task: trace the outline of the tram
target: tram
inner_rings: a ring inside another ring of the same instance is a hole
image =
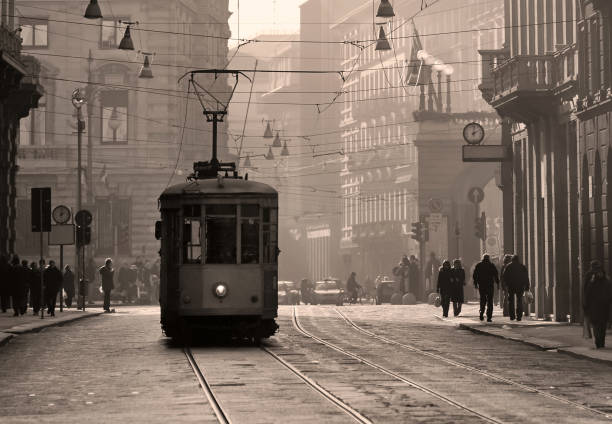
[[[272,336],[279,327],[276,323],[278,298],[277,282],[278,234],[278,195],[275,189],[263,183],[248,180],[248,174],[243,177],[238,176],[234,164],[220,164],[214,155],[211,162],[195,162],[194,172],[187,182],[169,187],[159,197],[161,221],[156,222],[156,238],[161,240],[160,292],[161,328],[168,337],[181,338],[187,330],[195,334],[212,333],[255,340]]]

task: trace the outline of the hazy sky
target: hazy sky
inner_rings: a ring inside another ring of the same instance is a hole
[[[266,33],[297,33],[299,29],[299,6],[306,0],[230,0],[229,5],[229,9],[233,14],[230,19],[230,28],[232,32],[232,38],[238,38],[238,16],[240,21],[240,38],[252,38],[259,34]],[[236,45],[236,41],[230,40],[230,48]],[[238,2],[240,5],[240,14],[238,15]]]

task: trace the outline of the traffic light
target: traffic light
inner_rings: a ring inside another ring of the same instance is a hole
[[[484,241],[485,241],[487,236],[486,233],[486,217],[485,212],[482,212],[480,217],[476,217],[475,220],[475,236],[480,239]]]
[[[413,222],[412,225],[412,233],[411,238],[420,242],[421,242],[422,238],[422,233],[423,227],[421,222]]]
[[[77,224],[76,231],[76,235],[77,245],[82,246],[84,246],[90,244],[91,240],[91,227],[89,226],[78,226]]]

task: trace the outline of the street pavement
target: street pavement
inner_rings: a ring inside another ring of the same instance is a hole
[[[292,322],[293,307],[279,307],[279,333],[264,343],[266,347],[374,422],[474,423],[483,421],[470,410],[493,417],[499,422],[603,422],[612,411],[612,366],[559,353],[561,349],[547,349],[515,340],[550,339],[589,349],[590,341],[582,339],[582,326],[525,320],[520,327],[496,313],[492,323],[479,323],[476,304],[466,304],[460,318],[441,319],[441,309],[421,304],[410,306],[373,305],[329,306],[297,306],[297,317],[305,330],[365,359],[355,359],[301,334]],[[217,422],[182,351],[160,333],[158,307],[125,306],[116,312],[20,335],[0,348],[0,423],[128,422],[132,423]],[[351,422],[350,418],[305,384],[264,351],[245,344],[194,346],[194,356],[233,423]],[[338,310],[366,330],[414,348],[408,349],[377,340],[352,328],[338,313]],[[393,373],[441,394],[441,399],[397,379]],[[13,318],[0,315],[0,323],[33,320],[29,317]],[[389,375],[368,365],[364,360],[373,362],[391,371]],[[443,400],[445,396],[469,408],[463,409]],[[67,310],[56,319],[80,312]],[[511,332],[513,339],[492,333]],[[421,352],[437,355],[438,360]],[[612,349],[601,350],[607,356]]]

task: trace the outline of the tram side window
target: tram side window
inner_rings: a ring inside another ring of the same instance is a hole
[[[211,264],[236,264],[237,260],[237,251],[236,205],[206,205],[206,263]]]
[[[255,264],[259,263],[259,230],[260,226],[259,209],[259,205],[253,204],[248,204],[246,205],[241,205],[241,263],[246,264]]]
[[[200,205],[186,205],[183,209],[184,222],[183,225],[183,263],[200,264],[202,261],[201,230],[201,209]]]
[[[265,208],[263,212],[263,244],[264,254],[263,263],[277,263],[278,250],[277,241],[277,209],[271,208]]]

